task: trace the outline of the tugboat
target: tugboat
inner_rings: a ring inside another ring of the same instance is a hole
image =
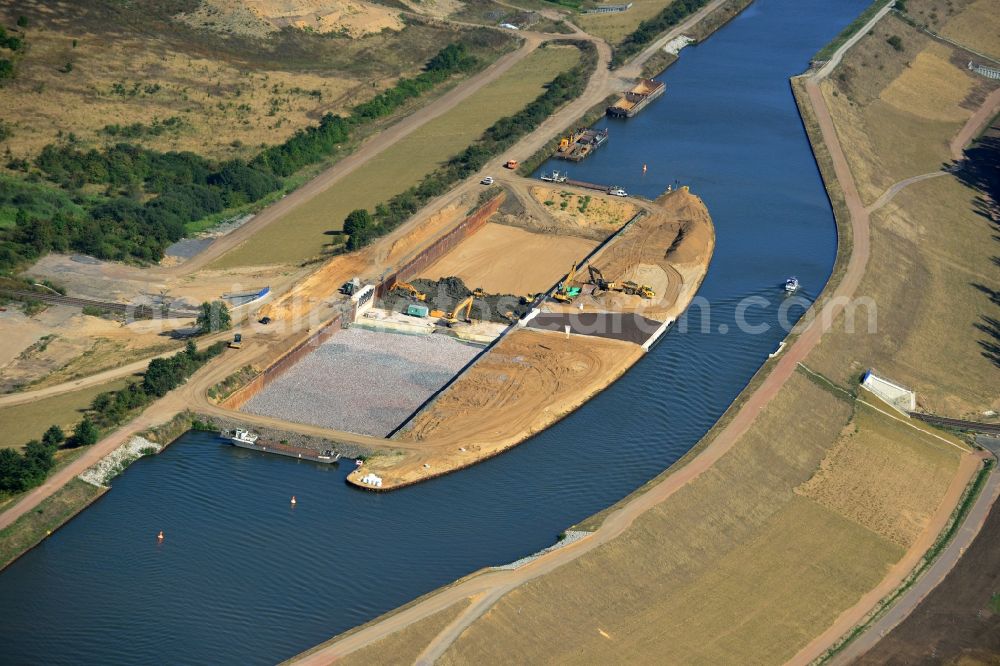
[[[792,277],[787,278],[784,284],[784,289],[787,294],[791,294],[797,292],[801,286],[797,277],[792,276]]]

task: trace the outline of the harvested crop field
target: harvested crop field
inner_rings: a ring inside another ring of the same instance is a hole
[[[565,273],[573,262],[582,259],[596,246],[596,242],[577,237],[540,234],[509,226],[489,222],[479,231],[425,270],[420,277],[435,280],[449,276],[458,276],[468,285],[482,288],[489,293],[516,294],[528,294],[547,290]]]
[[[480,352],[481,348],[444,336],[418,336],[372,331],[355,327],[339,332],[253,397],[242,407],[242,411],[302,423],[375,436],[385,436]]]
[[[544,85],[578,61],[580,52],[574,47],[541,48],[516,64],[502,76],[450,110],[425,124],[277,221],[257,233],[244,244],[220,258],[214,265],[221,267],[278,263],[296,263],[320,255],[330,238],[327,232],[341,230],[344,219],[351,211],[360,208],[371,209],[420,181],[422,177],[467,147],[497,120],[520,110],[543,91]]]

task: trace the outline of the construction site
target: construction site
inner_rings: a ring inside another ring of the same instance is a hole
[[[558,421],[612,383],[640,359],[691,301],[706,272],[714,247],[714,231],[705,205],[685,188],[667,192],[656,201],[607,195],[561,183],[556,186],[511,176],[481,195],[472,210],[452,201],[396,239],[389,237],[356,253],[335,257],[276,301],[266,301],[250,318],[270,322],[265,331],[292,320],[317,322],[307,340],[259,364],[266,369],[216,406],[218,413],[293,431],[325,432],[328,440],[361,443],[374,452],[348,478],[349,483],[371,490],[391,490],[459,469],[504,451]]]

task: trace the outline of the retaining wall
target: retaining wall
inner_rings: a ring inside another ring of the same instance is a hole
[[[273,381],[320,345],[330,339],[335,333],[343,328],[344,314],[339,314],[322,326],[314,333],[281,356],[263,372],[248,383],[236,391],[220,404],[227,409],[238,410],[248,401],[269,385]]]
[[[385,278],[376,288],[376,298],[381,298],[398,280],[407,281],[420,273],[450,251],[460,243],[482,228],[490,218],[496,213],[506,196],[506,192],[502,191],[495,197],[483,205],[454,228],[424,250],[408,260],[393,272],[388,274]]]

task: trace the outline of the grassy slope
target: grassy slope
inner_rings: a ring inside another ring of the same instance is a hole
[[[730,663],[738,653],[744,663],[774,663],[787,658],[879,580],[904,549],[894,540],[900,520],[925,518],[934,508],[957,463],[957,457],[915,429],[896,433],[896,423],[875,413],[852,420],[852,405],[800,375],[794,377],[735,448],[709,472],[636,521],[622,537],[511,594],[460,638],[441,663],[481,661],[501,657],[529,660],[542,653],[559,662],[585,652],[589,659],[646,660],[666,653],[679,663]],[[868,495],[863,517],[875,530],[860,522],[855,505],[813,500],[804,492],[809,486],[840,490],[850,479],[858,478],[874,460],[881,472],[879,482],[892,489],[918,484],[926,491],[899,500],[891,493]],[[886,464],[886,453],[907,455],[907,466]],[[892,441],[872,454],[860,449],[866,444]],[[831,469],[819,480],[809,481],[821,467]],[[844,450],[857,453],[845,462]]]
[[[994,230],[972,204],[978,193],[948,175],[909,186],[872,216],[870,268],[857,293],[874,301],[877,316],[875,331],[867,333],[867,308],[858,308],[857,335],[827,337],[809,359],[812,367],[845,386],[854,382],[866,368],[873,367],[918,391],[918,404],[932,411],[966,417],[997,406],[997,368],[983,355],[976,326],[993,309],[989,294],[976,286],[996,286]],[[949,159],[948,141],[962,126],[977,102],[994,84],[970,77],[945,48],[890,15],[847,56],[824,91],[864,200],[871,202],[895,181],[936,170]],[[897,52],[884,41],[893,33],[902,36],[904,52]]]
[[[462,150],[498,119],[516,112],[541,93],[544,84],[577,62],[579,51],[572,46],[540,49],[516,65],[501,78],[481,90],[450,111],[421,127],[386,151],[278,221],[254,235],[249,241],[217,261],[215,267],[229,267],[267,263],[297,262],[319,255],[328,239],[324,231],[339,230],[346,215],[355,208],[371,208],[416,183],[428,172]]]
[[[104,384],[23,404],[0,409],[0,448],[23,446],[30,439],[39,438],[50,425],[56,424],[60,426],[69,433],[82,417],[81,411],[90,405],[96,395],[102,392],[117,390],[127,383],[128,379],[118,379]]]

